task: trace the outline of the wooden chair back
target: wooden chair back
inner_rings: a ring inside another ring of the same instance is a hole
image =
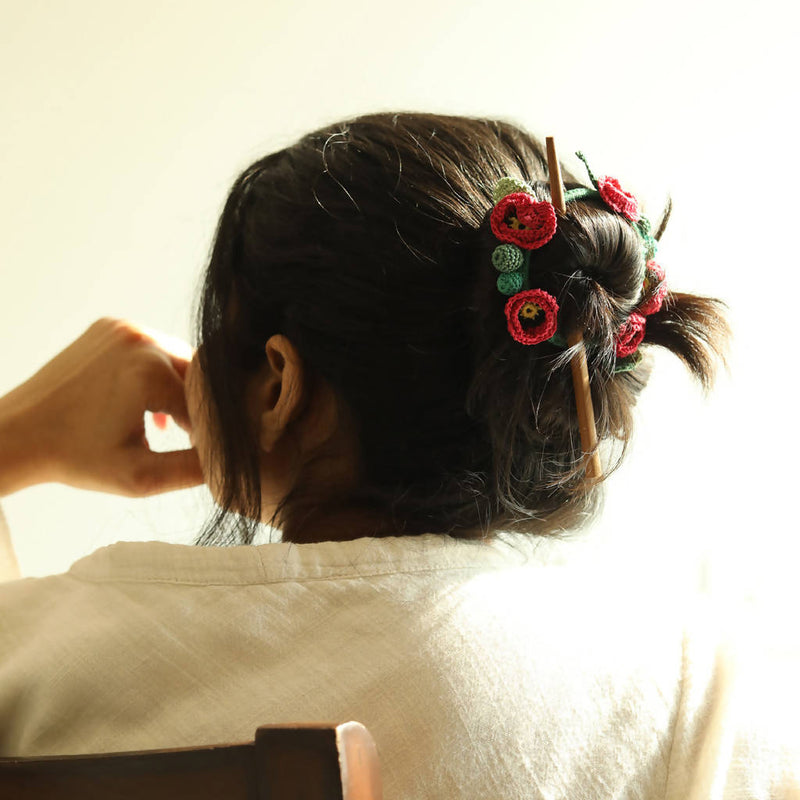
[[[348,722],[340,725],[307,724],[258,727],[253,742],[174,749],[102,754],[0,759],[0,798],[23,798],[33,800],[383,800],[376,747],[368,730],[358,722]]]

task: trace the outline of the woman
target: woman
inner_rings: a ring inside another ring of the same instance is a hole
[[[648,379],[647,344],[674,351],[708,387],[727,332],[718,301],[669,291],[654,252],[659,235],[618,181],[589,173],[591,187],[566,174],[567,212],[554,213],[543,150],[529,134],[505,122],[421,114],[378,114],[329,126],[252,165],[235,182],[221,216],[200,302],[197,351],[190,363],[125,322],[102,320],[24,386],[0,401],[3,494],[44,479],[127,494],[144,494],[207,482],[219,506],[197,544],[249,544],[261,521],[282,529],[283,543],[221,548],[123,542],[98,550],[60,576],[12,582],[1,588],[0,753],[22,755],[184,746],[248,738],[259,723],[354,718],[368,725],[378,744],[388,798],[652,797],[787,796],[799,790],[791,754],[765,742],[740,701],[732,660],[699,609],[657,599],[644,581],[616,582],[588,567],[550,563],[547,542],[592,520],[602,486],[586,477],[570,365],[569,332],[582,332],[606,473],[615,463],[607,444],[628,442],[636,397]],[[148,452],[141,422],[144,409],[170,414],[192,434],[193,450],[165,455]]]

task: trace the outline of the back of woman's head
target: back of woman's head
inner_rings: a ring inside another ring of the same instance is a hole
[[[200,541],[217,541],[233,507],[241,541],[250,541],[261,510],[257,440],[247,426],[243,403],[246,378],[264,361],[264,342],[278,332],[293,342],[310,375],[331,385],[353,420],[359,453],[359,484],[333,498],[304,496],[301,481],[278,508],[274,524],[312,502],[317,510],[338,507],[361,509],[392,521],[385,530],[400,535],[435,531],[473,537],[499,528],[550,533],[584,524],[596,509],[599,489],[583,479],[583,459],[569,358],[571,352],[549,340],[530,347],[511,338],[490,255],[498,243],[489,225],[495,183],[505,175],[528,183],[538,200],[550,200],[546,160],[539,142],[516,126],[501,121],[421,114],[375,114],[328,126],[253,164],[235,181],[222,214],[205,280],[197,331],[222,481],[219,514]],[[530,257],[536,285],[558,299],[558,332],[578,327],[584,332],[599,441],[626,442],[631,433],[633,405],[648,376],[647,360],[624,372],[616,371],[615,335],[641,298],[645,267],[641,236],[629,220],[592,196],[569,203],[552,240]],[[660,310],[648,317],[644,344],[662,345],[675,352],[706,387],[727,332],[717,301],[669,292]],[[580,185],[565,172],[567,188]]]

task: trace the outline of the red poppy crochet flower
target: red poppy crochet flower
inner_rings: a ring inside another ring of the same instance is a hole
[[[522,192],[508,194],[498,202],[491,214],[490,221],[491,228],[495,236],[502,241],[515,244],[522,248],[530,250],[536,249],[549,242],[555,233],[557,225],[555,209],[550,202],[538,202],[529,194]]]
[[[505,311],[508,323],[508,329],[512,337],[522,344],[533,345],[551,338],[557,330],[557,321],[558,305],[555,298],[540,288],[521,292],[509,298],[505,307]]]
[[[614,210],[634,222],[638,221],[640,217],[638,206],[638,202],[634,196],[622,189],[617,179],[609,177],[600,177],[597,182],[598,190],[604,202]]]
[[[644,316],[634,311],[621,326],[616,337],[616,354],[618,358],[625,358],[633,354],[638,348],[644,338],[646,321]]]
[[[647,261],[645,278],[643,283],[644,299],[636,310],[641,314],[646,316],[657,313],[661,308],[668,291],[667,285],[665,281],[665,272],[663,268],[653,260]]]

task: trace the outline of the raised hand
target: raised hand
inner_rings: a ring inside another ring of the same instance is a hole
[[[101,319],[28,380],[0,400],[0,496],[33,484],[55,481],[81,488],[132,496],[144,496],[197,485],[204,479],[195,449],[161,453],[151,451],[145,438],[144,411],[153,411],[161,428],[170,414],[185,431],[190,429],[183,384],[191,350],[121,319]]]

